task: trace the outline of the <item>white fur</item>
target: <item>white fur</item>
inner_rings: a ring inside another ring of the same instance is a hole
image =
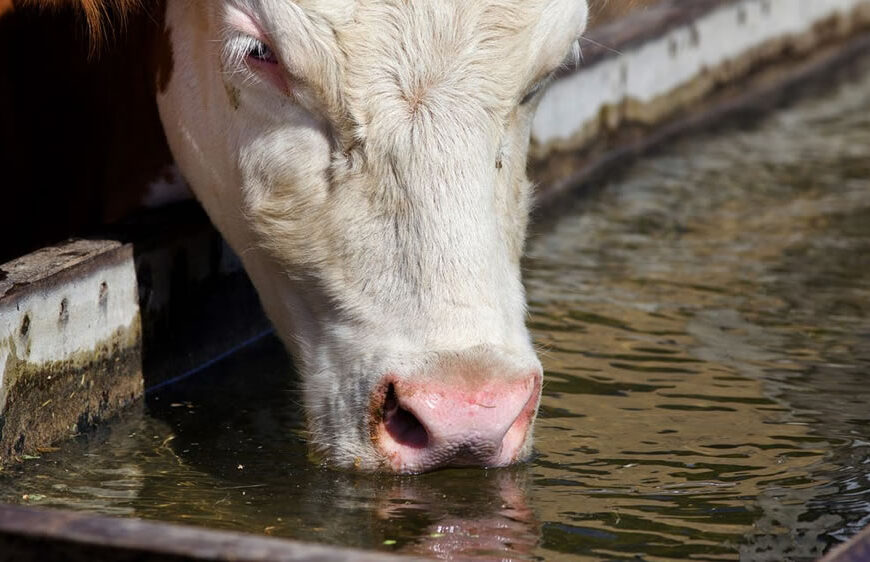
[[[171,35],[174,70],[167,90],[158,98],[162,119],[177,162],[210,216],[243,261],[277,330],[295,353],[302,375],[312,441],[336,464],[375,468],[381,463],[370,441],[366,422],[372,388],[387,372],[401,372],[441,354],[472,354],[479,345],[523,367],[539,368],[524,324],[525,306],[519,266],[530,199],[530,186],[524,172],[533,104],[519,105],[526,92],[561,64],[585,25],[587,9],[584,0],[220,0],[168,0],[167,22]],[[253,31],[262,32],[291,78],[289,92],[276,87],[246,61]]]

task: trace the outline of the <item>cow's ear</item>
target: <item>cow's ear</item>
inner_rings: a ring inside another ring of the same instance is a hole
[[[34,5],[44,9],[57,9],[71,7],[79,11],[82,15],[87,24],[93,48],[98,47],[105,38],[114,30],[122,28],[128,15],[135,9],[151,0],[20,0],[23,5]]]

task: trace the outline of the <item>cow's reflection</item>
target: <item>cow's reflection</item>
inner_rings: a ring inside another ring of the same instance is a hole
[[[378,505],[376,515],[386,521],[401,521],[406,515],[409,508],[426,512],[432,522],[419,532],[417,538],[401,546],[401,553],[449,559],[479,556],[509,559],[530,554],[537,544],[540,536],[540,526],[527,502],[525,488],[526,472],[523,468],[486,475],[468,475],[464,478],[451,478],[450,472],[445,472],[437,483],[417,480],[403,480],[394,486]],[[476,476],[481,485],[470,496],[467,485]]]

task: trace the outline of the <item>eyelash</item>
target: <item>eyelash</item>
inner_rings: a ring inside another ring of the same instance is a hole
[[[553,70],[543,78],[534,83],[532,87],[524,93],[520,101],[520,105],[525,105],[532,101],[535,97],[551,83],[557,70]],[[562,63],[563,68],[577,67],[580,63],[582,59],[582,53],[580,49],[580,40],[578,39],[571,44],[571,51],[567,58]]]
[[[226,70],[239,71],[247,69],[254,65],[277,65],[279,62],[275,53],[269,45],[251,36],[239,34],[231,37],[225,43],[223,57]]]
[[[278,64],[277,58],[270,46],[263,42],[253,38],[250,38],[251,44],[246,55],[246,59],[253,59],[260,62],[270,64]]]
[[[520,102],[520,105],[525,105],[532,101],[537,95],[539,93],[548,85],[551,79],[551,76],[547,76],[534,84],[523,96]]]
[[[276,53],[268,43],[247,34],[235,32],[225,39],[223,54],[223,71],[229,75],[236,75],[246,83],[266,83],[273,86],[286,95],[293,94],[295,81],[281,63]]]
[[[520,105],[525,105],[529,103],[543,87],[543,81],[539,81],[529,90],[526,92],[520,102]]]

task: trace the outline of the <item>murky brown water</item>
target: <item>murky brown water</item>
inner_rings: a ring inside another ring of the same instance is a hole
[[[685,140],[633,165],[598,196],[584,200],[559,220],[538,227],[526,266],[531,323],[547,372],[535,460],[530,465],[504,470],[447,470],[414,478],[345,474],[323,469],[307,460],[292,381],[282,375],[289,367],[280,348],[271,338],[187,381],[150,397],[146,406],[96,435],[0,475],[0,499],[191,523],[322,542],[436,556],[555,560],[581,558],[810,560],[870,522],[870,96],[870,64],[865,71],[750,128],[723,131]]]

